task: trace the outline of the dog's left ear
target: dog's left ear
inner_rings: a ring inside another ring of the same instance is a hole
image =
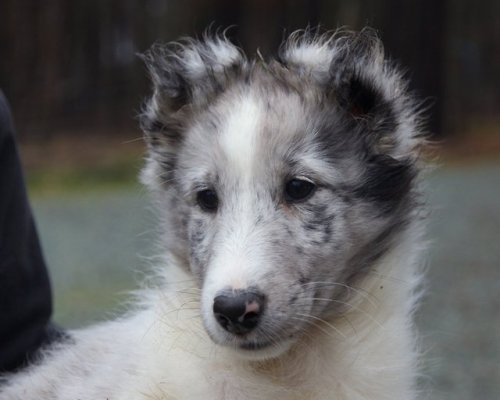
[[[315,81],[323,88],[326,99],[351,121],[354,129],[368,144],[374,152],[388,155],[392,157],[404,157],[415,153],[415,149],[422,140],[422,126],[418,106],[408,92],[407,85],[398,70],[385,56],[382,44],[375,31],[368,27],[359,32],[338,32],[331,35],[311,35],[307,33],[293,35],[284,45],[281,57],[286,66]]]

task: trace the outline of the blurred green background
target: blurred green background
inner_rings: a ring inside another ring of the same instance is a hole
[[[443,1],[359,0],[268,1],[194,0],[177,1],[157,0],[57,0],[35,1],[1,0],[0,5],[0,86],[12,104],[31,199],[53,284],[56,321],[67,327],[80,327],[122,312],[122,303],[143,278],[157,249],[157,221],[146,191],[136,182],[145,147],[135,118],[149,89],[144,68],[135,53],[145,51],[154,41],[170,41],[184,35],[200,35],[210,24],[214,29],[234,25],[227,34],[251,55],[258,49],[265,55],[274,52],[286,32],[319,24],[326,30],[343,26],[358,29],[368,24],[378,30],[388,54],[407,69],[412,88],[429,106],[429,129],[439,146],[436,169],[425,179],[431,213],[429,220],[428,295],[417,317],[425,353],[423,388],[428,388],[428,399],[500,399],[500,119],[500,2]]]

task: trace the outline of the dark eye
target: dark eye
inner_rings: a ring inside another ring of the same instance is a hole
[[[213,212],[217,210],[218,206],[218,199],[217,195],[215,191],[210,189],[206,189],[198,192],[196,200],[199,206],[205,211],[209,212]]]
[[[285,190],[285,196],[287,201],[292,202],[302,201],[306,199],[314,192],[315,186],[312,182],[306,180],[298,179],[292,179],[286,183]]]

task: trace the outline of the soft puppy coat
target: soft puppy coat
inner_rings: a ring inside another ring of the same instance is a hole
[[[136,309],[123,318],[71,333],[68,339],[44,351],[44,356],[24,372],[6,377],[0,393],[1,400],[70,400],[271,399],[350,400],[415,399],[418,355],[412,317],[419,294],[422,211],[419,189],[419,148],[423,140],[420,114],[399,71],[385,58],[381,43],[370,29],[358,33],[344,32],[322,35],[294,33],[284,42],[275,60],[249,59],[221,34],[155,46],[143,56],[155,88],[140,117],[148,146],[148,155],[142,178],[155,199],[164,234],[158,239],[163,255],[153,287],[141,292]]]

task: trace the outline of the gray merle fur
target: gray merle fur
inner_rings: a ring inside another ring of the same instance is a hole
[[[278,59],[249,59],[223,36],[207,37],[200,41],[190,40],[174,44],[154,46],[143,58],[152,74],[154,93],[146,105],[140,119],[151,151],[144,181],[157,192],[161,203],[171,204],[167,199],[176,198],[178,206],[166,213],[166,224],[174,241],[185,243],[187,251],[180,245],[170,251],[178,256],[195,275],[203,288],[205,278],[219,254],[218,246],[239,234],[238,219],[251,211],[254,228],[248,235],[248,243],[264,241],[258,247],[270,264],[263,266],[266,283],[249,281],[267,295],[277,287],[282,288],[281,297],[270,297],[266,315],[255,335],[248,340],[255,344],[268,328],[274,337],[301,330],[290,327],[297,321],[275,320],[285,305],[297,304],[320,316],[342,308],[305,300],[317,297],[345,300],[352,292],[344,288],[359,283],[377,261],[396,245],[398,236],[418,219],[418,148],[422,141],[421,121],[415,100],[408,93],[405,81],[384,54],[382,45],[371,29],[358,33],[344,32],[328,35],[294,34],[281,46]],[[220,136],[233,109],[245,99],[254,99],[264,111],[255,132],[259,170],[252,171],[252,204],[250,209],[240,206],[241,177],[233,176],[220,146]],[[292,205],[282,191],[287,181],[299,174],[307,157],[318,158],[322,163],[318,169],[306,172],[317,187],[310,199]],[[196,191],[203,189],[215,190],[219,200],[218,209],[209,215],[196,205]],[[190,169],[198,165],[207,172],[190,183]],[[218,334],[207,327],[212,338]],[[179,218],[188,222],[182,225],[176,222]]]

